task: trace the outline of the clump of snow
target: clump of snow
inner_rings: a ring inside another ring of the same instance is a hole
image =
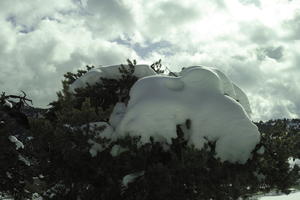
[[[63,124],[63,127],[70,129],[71,131],[75,131],[76,129],[69,124]]]
[[[86,84],[93,85],[101,82],[101,78],[117,79],[121,79],[121,74],[119,70],[119,69],[121,65],[114,65],[112,66],[105,66],[92,69],[85,74],[81,77],[76,80],[73,84],[71,84],[69,89],[73,94],[75,91],[75,89],[85,87],[88,85]],[[138,78],[147,77],[145,76],[155,75],[156,73],[152,68],[147,65],[136,65],[135,68],[133,75],[137,77]],[[129,65],[122,65],[126,68],[124,69],[129,69]]]
[[[49,189],[43,193],[43,196],[45,196],[51,199],[53,198],[62,191],[64,190],[69,191],[69,189],[64,186],[66,185],[62,184],[62,181],[60,181],[60,182],[53,186]]]
[[[110,153],[113,157],[119,156],[121,153],[128,151],[128,149],[126,148],[121,147],[123,146],[118,145],[114,145],[111,150]]]
[[[7,177],[10,179],[12,179],[13,178],[11,173],[10,172],[6,172]]]
[[[95,137],[108,138],[112,138],[112,136],[113,132],[114,132],[112,127],[106,122],[90,122],[90,123],[82,125],[80,128],[80,129],[85,131],[87,132],[91,132],[95,134],[96,134]]]
[[[151,136],[157,141],[171,144],[171,139],[177,137],[176,130],[176,125],[180,124],[184,124],[187,120],[191,120],[191,127],[184,133],[190,145],[194,145],[198,149],[202,149],[207,141],[216,141],[216,156],[223,161],[245,163],[250,157],[252,151],[260,139],[260,135],[256,126],[252,123],[247,114],[251,111],[247,106],[247,97],[222,73],[216,69],[198,66],[187,68],[180,72],[178,77],[162,76],[151,76],[140,79],[132,87],[130,93],[130,98],[125,115],[117,127],[118,134],[122,135],[141,136],[141,142],[148,143]]]
[[[262,147],[259,147],[261,148],[257,150],[257,153],[262,155],[263,153],[264,155],[265,149],[262,145]]]
[[[137,178],[144,175],[144,171],[141,171],[133,173],[127,175],[123,177],[121,185],[123,186],[121,187],[125,187],[127,188],[129,183],[131,183]]]
[[[300,167],[300,159],[298,159],[290,157],[288,160],[290,167],[290,168],[294,168],[296,165]]]
[[[91,139],[89,139],[88,142],[91,146],[90,151],[89,149],[89,153],[90,153],[92,157],[96,157],[99,151],[100,152],[101,152],[106,148],[104,147],[100,144]]]
[[[94,137],[95,139],[100,138],[113,139],[115,138],[113,129],[108,123],[104,122],[92,122],[87,125],[83,125],[80,129],[86,131],[87,127],[89,127],[89,130],[87,131],[90,131],[96,134]],[[91,146],[89,151],[92,157],[96,157],[99,152],[101,152],[106,149],[108,144],[101,144],[94,140],[92,139],[90,139],[87,141]]]
[[[3,105],[7,107],[12,108],[13,107],[12,103],[7,100],[4,100],[4,104]]]
[[[31,199],[32,200],[43,200],[42,196],[41,196],[37,193],[33,193]]]
[[[264,179],[267,177],[263,174],[259,172],[254,172],[253,175],[260,181],[266,180]]]
[[[21,149],[19,148],[23,149],[24,148],[24,144],[14,136],[9,136],[8,138],[13,144],[14,142],[16,146],[16,150]]]
[[[18,159],[24,163],[25,165],[30,166],[31,165],[30,161],[29,161],[24,157],[22,155],[18,155]]]
[[[106,145],[101,144],[94,140],[96,140],[100,138],[105,139],[103,138],[110,139],[114,139],[115,137],[113,128],[106,122],[102,122],[100,121],[98,122],[91,122],[87,124],[82,125],[78,127],[73,127],[68,124],[64,124],[63,126],[73,131],[78,131],[78,130],[82,131],[86,134],[92,134],[92,135],[94,139],[88,139],[87,143],[91,145],[89,152],[90,153],[92,157],[96,157],[99,152],[101,152],[106,149]]]

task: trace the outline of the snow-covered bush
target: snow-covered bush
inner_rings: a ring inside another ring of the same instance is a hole
[[[128,134],[132,136],[141,136],[141,140],[145,143],[152,137],[156,141],[164,142],[168,144],[172,144],[172,138],[177,138],[176,126],[190,120],[190,126],[188,130],[184,131],[184,137],[187,141],[189,145],[193,145],[197,149],[201,150],[206,142],[216,142],[216,156],[223,161],[238,162],[242,164],[246,162],[251,155],[251,152],[259,141],[260,135],[256,126],[252,123],[248,117],[247,110],[250,114],[250,107],[246,95],[240,96],[234,88],[238,88],[223,74],[220,77],[221,72],[215,69],[204,67],[189,67],[180,72],[178,77],[163,76],[161,75],[152,76],[141,79],[131,88],[130,95],[130,99],[123,118],[120,122],[117,132],[119,134]],[[245,101],[236,101],[244,98]]]
[[[287,193],[289,188],[297,183],[299,176],[299,168],[295,164],[292,168],[289,163],[290,158],[299,158],[297,143],[299,139],[296,133],[288,134],[279,126],[270,128],[261,123],[253,124],[250,119],[251,111],[247,96],[219,70],[200,66],[188,67],[177,73],[164,74],[159,61],[150,66],[140,65],[129,61],[127,65],[109,66],[98,68],[88,67],[75,73],[67,73],[63,82],[64,90],[58,93],[58,100],[54,102],[45,119],[30,119],[32,137],[31,148],[33,156],[37,161],[35,172],[43,186],[34,192],[46,199],[137,199],[173,199],[234,199],[272,190],[279,190]]]

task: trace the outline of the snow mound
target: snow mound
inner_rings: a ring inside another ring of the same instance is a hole
[[[182,76],[186,73],[188,73],[192,70],[201,68],[199,69],[201,69],[210,71],[216,74],[218,77],[221,83],[221,84],[220,88],[223,94],[231,97],[240,103],[243,107],[249,116],[251,116],[250,115],[252,111],[251,110],[249,101],[245,93],[227,77],[224,73],[219,70],[215,68],[208,67],[202,66],[193,66],[185,68],[178,74]],[[204,77],[205,73],[203,73],[203,75]],[[205,80],[202,78],[203,82]]]
[[[145,143],[149,142],[149,138],[153,137],[155,141],[171,144],[172,138],[177,138],[176,125],[181,124],[187,140],[190,145],[194,145],[198,149],[202,149],[208,141],[216,141],[216,156],[223,161],[237,162],[243,164],[250,158],[251,152],[260,139],[260,135],[257,128],[250,120],[247,113],[251,111],[248,102],[247,96],[236,86],[221,72],[213,68],[193,66],[185,69],[176,77],[158,75],[145,77],[137,81],[130,90],[130,97],[125,114],[116,129],[119,135],[141,136],[141,141]],[[189,121],[191,122],[189,126],[183,126]]]
[[[102,67],[94,68],[89,71],[84,75],[76,80],[75,82],[71,84],[69,89],[73,94],[75,91],[75,89],[85,87],[88,85],[86,84],[93,85],[101,82],[101,78],[115,79],[119,79],[121,78],[121,74],[119,70],[120,66],[122,65],[114,65],[112,66],[106,66]],[[137,77],[138,78],[147,77],[145,76],[155,75],[156,73],[154,70],[147,65],[136,65],[135,68],[133,75]],[[127,70],[129,69],[129,65],[123,65]]]
[[[243,107],[248,114],[250,116],[252,112],[251,109],[250,104],[248,98],[244,92],[237,86],[234,83],[233,85],[236,95],[234,99],[238,101]]]

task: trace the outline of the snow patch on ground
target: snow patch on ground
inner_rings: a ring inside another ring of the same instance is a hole
[[[259,198],[259,200],[299,200],[300,198],[300,192],[294,192],[296,193],[292,193],[288,195],[272,196],[267,196]]]

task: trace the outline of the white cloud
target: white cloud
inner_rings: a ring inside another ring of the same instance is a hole
[[[124,62],[126,58],[134,58],[138,57],[134,51],[128,48],[105,39],[93,37],[93,33],[84,25],[85,21],[68,17],[57,12],[53,12],[51,17],[54,17],[58,20],[52,20],[48,18],[41,18],[34,26],[33,31],[26,33],[20,32],[20,23],[31,24],[30,20],[12,22],[8,20],[3,19],[3,28],[0,32],[1,38],[0,42],[1,46],[0,50],[1,54],[0,64],[1,66],[0,74],[1,84],[1,90],[10,93],[18,93],[22,90],[27,91],[28,96],[32,97],[36,106],[46,106],[50,101],[55,99],[56,93],[61,87],[61,80],[67,71],[72,71],[87,64],[107,64]]]
[[[87,64],[99,65],[104,64],[115,64],[123,62],[128,58],[134,58],[141,62],[152,62],[162,58],[164,64],[173,70],[178,71],[182,67],[192,65],[205,65],[217,67],[226,73],[249,94],[255,115],[255,119],[266,119],[274,117],[300,117],[300,104],[297,100],[300,91],[298,78],[300,74],[299,40],[300,28],[300,5],[299,1],[277,0],[257,0],[199,1],[195,0],[175,2],[168,0],[153,1],[141,0],[132,1],[126,0],[97,1],[93,0],[58,0],[46,2],[37,0],[23,1],[11,0],[0,1],[0,19],[1,23],[0,36],[0,90],[15,93],[22,89],[27,91],[39,106],[45,106],[50,100],[55,98],[55,91],[60,90],[60,82],[65,72],[72,71]]]

